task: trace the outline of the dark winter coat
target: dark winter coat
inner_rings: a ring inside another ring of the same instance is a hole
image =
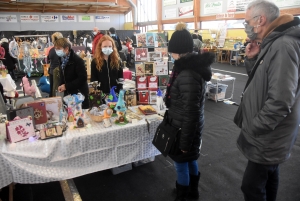
[[[7,70],[11,71],[15,69],[15,64],[17,63],[17,59],[12,57],[9,53],[9,44],[7,42],[3,42],[2,44],[1,42],[1,46],[5,49],[5,59],[1,59],[4,65],[6,66]]]
[[[237,146],[247,159],[253,162],[266,165],[280,164],[285,161],[290,157],[292,148],[299,132],[300,116],[300,55],[300,20],[289,15],[283,15],[271,23],[268,35],[264,37],[261,46],[261,51],[258,57],[257,67],[252,80],[244,92],[242,103],[240,105],[242,108],[242,115],[238,118],[243,118],[242,123],[242,129],[237,141]],[[266,52],[265,56],[262,55]]]
[[[175,162],[185,162],[198,159],[199,155],[199,147],[200,147],[202,131],[204,126],[204,106],[205,100],[206,82],[211,79],[212,74],[210,66],[214,60],[214,54],[210,53],[206,53],[202,54],[190,54],[175,61],[174,66],[174,70],[179,73],[177,77],[171,86],[169,95],[170,97],[169,116],[174,126],[181,128],[180,140],[176,147],[175,152],[169,155]],[[180,150],[188,151],[188,153],[182,153]]]
[[[110,66],[110,56],[108,59],[108,63],[105,59],[103,65],[100,72],[96,67],[96,63],[95,59],[92,60],[91,65],[91,82],[96,81],[101,82],[100,89],[103,93],[109,94],[110,92],[111,87],[116,86],[117,86],[116,92],[118,93],[121,88],[122,90],[122,86],[121,84],[117,84],[117,80],[120,78],[123,78],[123,70],[121,66],[121,62],[119,65],[120,65],[119,70],[113,69]]]
[[[53,70],[57,67],[59,66],[60,62],[60,57],[57,55],[54,47],[52,47],[49,52],[48,59],[50,61],[50,65],[49,72],[52,76],[53,74]]]
[[[88,109],[89,107],[88,94],[89,91],[87,81],[87,72],[85,67],[84,62],[79,56],[75,54],[73,50],[71,48],[70,53],[70,55],[69,60],[64,69],[62,70],[61,66],[60,69],[60,75],[61,79],[60,81],[60,85],[65,84],[66,90],[64,93],[65,96],[70,94],[71,95],[76,94],[79,92],[85,96],[85,100],[82,104],[82,108],[84,109]],[[62,63],[60,59],[60,67]]]

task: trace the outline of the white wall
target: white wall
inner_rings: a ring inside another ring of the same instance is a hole
[[[117,30],[124,30],[125,16],[122,14],[109,14],[105,13],[89,14],[87,15],[98,16],[110,16],[110,22],[78,22],[78,16],[86,14],[69,14],[72,15],[77,15],[77,22],[52,22],[42,23],[41,20],[41,15],[58,15],[60,19],[60,15],[68,15],[64,13],[23,13],[0,13],[2,15],[17,15],[17,23],[9,22],[11,23],[4,22],[0,22],[0,31],[24,31],[28,30],[43,31],[54,31],[77,30],[92,30],[94,26],[98,26],[100,30],[107,30],[111,27],[113,27]],[[36,23],[20,23],[20,15],[39,15],[40,18],[40,22]]]

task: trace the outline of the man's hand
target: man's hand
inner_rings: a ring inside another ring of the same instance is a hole
[[[184,153],[187,153],[189,151],[180,150]]]
[[[260,46],[258,45],[256,41],[252,41],[246,46],[245,53],[247,57],[248,58],[250,59],[255,57],[255,56],[259,54],[260,50]]]
[[[66,90],[65,85],[64,83],[63,85],[59,86],[58,89],[59,92],[62,92]]]

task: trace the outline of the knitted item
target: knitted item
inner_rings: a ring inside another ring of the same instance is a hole
[[[193,41],[192,37],[190,33],[186,28],[186,24],[184,23],[178,23],[176,26],[175,32],[172,35],[168,45],[168,52],[180,54],[191,52],[193,52]]]

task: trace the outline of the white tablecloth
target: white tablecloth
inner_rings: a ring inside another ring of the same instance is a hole
[[[7,96],[12,97],[16,96],[15,95],[16,85],[14,81],[11,77],[10,74],[7,74],[6,77],[4,77],[0,76],[0,81],[3,86],[4,91],[7,93]]]
[[[115,125],[109,128],[104,128],[102,124],[93,122],[91,128],[68,130],[67,134],[62,137],[45,140],[39,140],[34,142],[24,141],[13,144],[4,141],[0,141],[0,188],[8,185],[13,182],[20,183],[42,183],[54,181],[58,181],[72,178],[98,171],[120,166],[126,164],[154,156],[161,153],[152,145],[152,140],[156,129],[160,121],[156,120],[151,121],[149,125],[149,130],[146,122],[144,119],[135,124],[129,124],[121,126]]]

